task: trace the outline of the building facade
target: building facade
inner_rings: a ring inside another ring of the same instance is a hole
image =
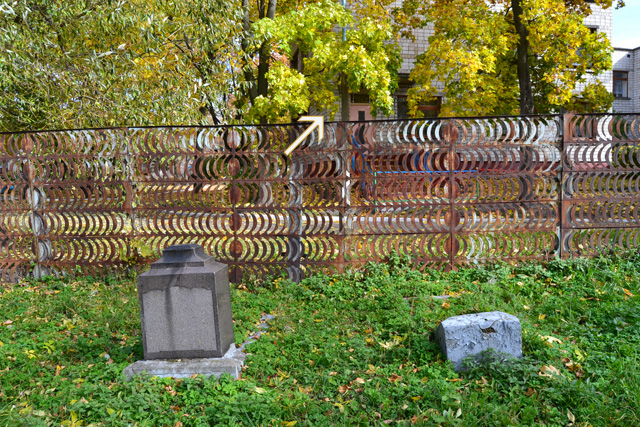
[[[640,47],[633,49],[615,48],[613,56],[612,89],[615,99],[613,105],[613,112],[620,113],[640,112]]]

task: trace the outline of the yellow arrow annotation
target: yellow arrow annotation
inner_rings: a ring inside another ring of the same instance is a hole
[[[290,155],[293,150],[304,141],[304,140],[317,126],[319,137],[319,141],[323,139],[324,135],[324,117],[320,116],[301,116],[298,121],[313,122],[285,151],[285,155]]]

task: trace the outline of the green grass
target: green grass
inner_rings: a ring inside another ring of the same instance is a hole
[[[54,279],[5,287],[0,298],[0,425],[200,426],[219,425],[273,426],[374,425],[477,426],[640,426],[640,258],[632,253],[591,260],[561,261],[517,267],[498,265],[447,273],[410,271],[406,261],[394,255],[387,264],[367,266],[363,271],[329,277],[317,275],[297,285],[278,279],[259,285],[240,285],[232,293],[236,340],[238,344],[256,332],[262,312],[275,314],[267,333],[248,347],[247,364],[241,380],[137,378],[130,382],[122,381],[122,369],[142,356],[137,296],[134,279],[65,281]],[[523,329],[524,359],[507,363],[472,366],[468,372],[456,373],[440,353],[432,333],[439,322],[456,314],[500,310],[519,316]],[[452,295],[446,300],[432,298],[444,294]]]

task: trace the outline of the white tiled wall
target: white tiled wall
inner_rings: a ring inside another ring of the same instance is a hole
[[[585,26],[592,28],[597,28],[598,32],[606,34],[610,41],[612,38],[612,29],[613,21],[611,8],[605,9],[597,5],[591,4],[592,14],[584,20]],[[587,78],[587,82],[596,80],[601,81],[611,92],[613,87],[612,72],[610,71],[606,71],[598,76],[591,76]],[[582,91],[584,85],[576,85],[576,92]]]
[[[640,47],[634,49],[634,66],[633,77],[629,77],[630,85],[633,89],[634,112],[640,112]]]
[[[613,105],[613,112],[628,113],[638,111],[636,106],[634,106],[634,101],[638,96],[638,91],[637,84],[634,84],[635,77],[634,66],[634,57],[639,56],[634,54],[634,50],[620,49],[616,49],[612,55],[613,70],[618,71],[628,71],[628,99],[615,99]]]

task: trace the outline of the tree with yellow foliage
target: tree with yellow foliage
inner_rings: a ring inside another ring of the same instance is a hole
[[[565,109],[576,111],[607,111],[613,100],[612,95],[596,76],[611,68],[611,44],[603,33],[593,32],[583,24],[584,18],[591,14],[591,5],[585,0],[405,0],[402,6],[394,11],[399,24],[415,28],[432,24],[435,32],[425,52],[418,57],[410,76],[416,84],[409,92],[409,106],[415,115],[419,103],[432,97],[444,88],[445,100],[442,106],[441,115],[478,115],[525,114],[555,112]],[[607,8],[612,7],[612,0],[595,0],[595,4]],[[624,6],[620,0],[616,6]]]

